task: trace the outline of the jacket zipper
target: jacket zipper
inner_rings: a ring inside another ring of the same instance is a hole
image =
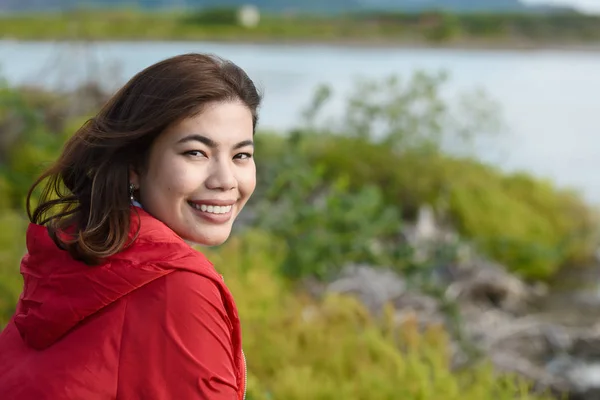
[[[247,372],[248,372],[247,368],[247,364],[245,355],[243,349],[242,351],[242,355],[244,363],[244,387],[243,398],[241,399],[245,400],[246,399],[247,385]]]

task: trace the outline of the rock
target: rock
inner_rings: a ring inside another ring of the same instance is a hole
[[[446,321],[446,316],[440,311],[439,303],[435,298],[413,291],[407,291],[392,302],[396,310],[395,317],[396,324],[401,324],[415,316],[422,330],[428,326],[444,324]]]
[[[565,375],[572,387],[569,391],[572,393],[572,398],[575,398],[583,400],[596,400],[600,399],[600,363],[589,363],[575,362],[571,369],[567,370]]]
[[[331,292],[350,294],[358,298],[372,314],[378,315],[386,304],[392,304],[395,309],[394,320],[399,325],[417,321],[421,329],[434,325],[444,324],[450,333],[457,334],[451,344],[451,368],[459,368],[478,360],[472,355],[480,354],[491,361],[497,371],[514,373],[531,381],[537,391],[549,391],[559,397],[566,395],[569,400],[600,400],[600,323],[592,328],[578,328],[550,319],[545,314],[532,314],[532,306],[539,297],[547,294],[548,288],[543,285],[530,286],[510,273],[501,265],[487,261],[475,255],[464,258],[462,262],[443,265],[431,270],[428,281],[420,282],[439,287],[444,298],[437,298],[420,291],[411,280],[411,288],[407,287],[407,281],[393,271],[364,265],[353,265],[344,269],[340,277],[329,284],[310,285],[320,293]],[[419,244],[439,237],[433,228],[432,217],[424,210],[425,216],[412,237]],[[459,316],[444,313],[450,303],[457,307]],[[306,318],[311,318],[311,314],[307,312]]]
[[[434,211],[430,205],[423,205],[418,211],[417,219],[413,225],[407,223],[403,224],[401,233],[404,241],[412,248],[413,252],[412,258],[415,263],[420,264],[427,263],[436,258],[439,250],[448,246],[458,246],[458,235],[453,230],[445,229],[437,223]]]
[[[592,363],[586,362],[568,355],[563,355],[554,359],[546,365],[546,370],[550,372],[554,377],[562,377],[566,387],[563,388],[562,393],[569,393],[569,399],[574,400],[596,400],[600,399],[600,363]]]
[[[437,226],[433,209],[430,206],[426,205],[420,208],[418,212],[417,222],[415,223],[414,237],[416,241],[432,241],[438,238],[440,231]]]
[[[409,309],[417,312],[421,312],[429,314],[439,312],[439,304],[438,300],[430,296],[425,295],[415,291],[406,291],[393,302],[394,306],[398,309]]]
[[[354,294],[373,314],[379,314],[385,304],[394,300],[401,296],[406,291],[406,284],[405,280],[395,273],[389,270],[383,269],[376,269],[368,266],[360,265],[354,265],[344,268],[341,277],[328,285],[326,290],[327,292]]]
[[[459,271],[455,272],[455,280],[449,286],[446,292],[447,297],[452,300],[482,304],[490,307],[497,308],[513,313],[521,313],[527,307],[536,291],[532,290],[527,284],[508,272],[500,265],[480,259],[466,265],[458,266]]]
[[[584,331],[573,339],[572,347],[570,353],[573,356],[587,361],[600,362],[600,326],[596,325],[590,329]]]
[[[558,325],[548,324],[543,327],[543,336],[546,342],[548,356],[558,356],[569,353],[573,346],[574,339],[571,333],[565,328]]]

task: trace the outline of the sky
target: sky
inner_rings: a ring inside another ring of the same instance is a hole
[[[572,6],[579,8],[584,11],[592,12],[596,13],[600,13],[600,0],[523,0],[523,2],[533,4],[539,3],[564,4]]]

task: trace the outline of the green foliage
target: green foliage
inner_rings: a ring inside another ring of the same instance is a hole
[[[5,81],[0,81],[0,130],[2,134],[0,141],[0,328],[6,323],[14,311],[14,307],[22,288],[22,281],[19,272],[19,261],[24,252],[24,241],[26,222],[23,216],[24,197],[32,181],[39,171],[35,166],[45,157],[55,156],[55,151],[50,144],[53,140],[46,130],[40,109],[32,106],[24,91],[9,88]]]
[[[342,137],[358,138],[381,144],[390,148],[397,154],[412,153],[424,154],[435,153],[452,148],[469,148],[475,138],[496,133],[501,126],[499,105],[480,90],[464,93],[450,107],[450,102],[441,95],[449,76],[446,72],[430,73],[417,71],[406,80],[394,75],[378,80],[358,80],[353,90],[346,99],[343,115],[339,121],[329,121],[319,124],[319,114],[333,96],[332,90],[326,87],[320,88],[308,108],[307,128],[321,132],[327,132]]]
[[[493,258],[507,265],[514,271],[529,278],[542,279],[550,277],[563,265],[581,262],[592,255],[596,244],[598,219],[593,211],[584,205],[580,199],[565,191],[558,190],[548,183],[520,174],[504,176],[498,172],[481,166],[473,165],[469,171],[465,169],[453,177],[453,184],[449,191],[450,208],[454,221],[462,232],[470,237]]]
[[[451,149],[466,148],[483,132],[493,132],[499,122],[494,115],[494,104],[485,98],[470,97],[477,105],[469,108],[475,112],[459,121],[439,93],[446,76],[417,73],[409,82],[391,78],[377,82],[363,83],[348,99],[346,113],[338,123],[329,120],[320,125],[318,121],[319,109],[325,107],[331,92],[322,88],[307,112],[309,132],[304,147],[290,146],[282,151],[289,154],[295,149],[307,154],[307,166],[322,168],[322,185],[332,184],[339,179],[348,179],[348,190],[352,192],[373,185],[381,190],[381,208],[393,207],[406,218],[414,218],[419,208],[426,203],[435,206],[439,219],[458,229],[459,233],[476,244],[486,254],[527,278],[547,279],[562,266],[590,259],[598,238],[598,221],[595,211],[584,203],[579,197],[545,182],[523,174],[509,175],[487,166],[473,158],[455,155]]]
[[[599,20],[598,15],[588,15],[576,13],[491,13],[480,12],[460,13],[395,13],[384,12],[380,13],[360,13],[353,15],[357,22],[370,22],[389,26],[402,25],[407,31],[422,34],[424,38],[437,42],[454,38],[458,36],[467,40],[499,40],[518,43],[523,40],[540,42],[585,41],[600,37]]]
[[[310,153],[314,164],[326,165],[328,173],[324,179],[332,182],[340,176],[350,176],[349,191],[358,190],[366,185],[374,185],[380,188],[383,197],[382,204],[395,207],[406,218],[413,219],[421,205],[428,204],[433,205],[441,222],[454,227],[467,239],[474,243],[491,258],[503,263],[510,269],[528,278],[539,279],[549,278],[561,266],[586,262],[593,255],[598,236],[598,220],[595,210],[585,204],[580,197],[542,181],[523,174],[508,175],[473,160],[457,158],[442,154],[405,153],[396,156],[387,146],[358,139],[337,139],[314,146]]]
[[[11,188],[7,180],[4,176],[0,175],[0,211],[8,209],[11,204],[10,200],[10,194]]]
[[[475,15],[469,18],[463,18],[462,21],[466,31],[474,35],[482,37],[491,37],[498,36],[506,32],[508,28],[505,19],[496,17],[492,14],[478,14],[480,15]]]
[[[0,36],[26,40],[77,39],[102,40],[202,40],[200,39],[247,41],[265,40],[364,41],[403,43],[443,44],[447,42],[486,45],[500,43],[519,46],[523,44],[594,43],[600,38],[600,20],[598,16],[573,13],[524,14],[474,13],[459,14],[426,12],[422,13],[355,13],[344,16],[294,14],[262,15],[259,27],[249,30],[237,23],[237,16],[234,8],[221,7],[193,12],[148,12],[124,9],[104,10],[99,9],[89,10],[82,9],[71,13],[36,14],[19,14],[0,16]]]
[[[350,190],[350,176],[341,176],[333,181],[324,180],[325,165],[312,165],[304,153],[296,151],[287,153],[277,164],[278,173],[270,183],[266,199],[258,205],[258,226],[285,240],[288,246],[288,257],[283,263],[282,271],[288,276],[299,277],[310,275],[324,278],[337,272],[348,262],[363,262],[371,264],[392,266],[400,264],[403,260],[399,255],[400,249],[392,239],[398,235],[401,224],[397,210],[385,203],[380,189],[373,184]],[[288,149],[302,147],[302,141],[311,139],[292,136],[284,146]]]
[[[423,16],[425,28],[423,33],[426,39],[435,43],[441,43],[450,41],[461,34],[462,28],[458,16],[446,13],[435,13],[433,14],[426,14]]]
[[[81,123],[85,115],[74,117],[70,115],[72,107],[81,112],[86,108],[81,106],[75,107],[68,103],[65,96],[60,95],[33,88],[14,89],[0,83],[0,129],[3,135],[0,141],[0,174],[5,184],[5,200],[11,208],[20,209],[24,206],[26,195],[31,185],[39,175],[57,156],[63,144],[76,128],[74,122]]]
[[[191,13],[183,18],[184,22],[189,24],[208,25],[221,25],[225,26],[232,25],[238,25],[238,9],[231,7],[222,7],[218,8],[214,8],[204,9]]]
[[[25,220],[17,213],[0,208],[0,330],[8,321],[14,312],[14,308],[22,289],[22,279],[19,273],[19,261],[24,253]]]
[[[461,372],[451,371],[449,338],[442,326],[433,326],[421,332],[415,317],[399,326],[393,322],[393,308],[387,307],[381,319],[375,319],[356,301],[349,297],[330,295],[319,301],[310,300],[307,296],[291,291],[288,283],[275,273],[278,263],[285,259],[286,245],[277,237],[254,231],[242,237],[233,238],[221,248],[208,250],[207,255],[224,275],[225,280],[235,296],[242,322],[249,375],[248,398],[256,400],[335,399],[361,400],[376,399],[437,400],[442,395],[447,400],[522,399],[543,399],[529,393],[527,385],[519,378],[495,374],[487,363]]]

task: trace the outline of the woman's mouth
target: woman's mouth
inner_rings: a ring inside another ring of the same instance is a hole
[[[232,207],[231,205],[225,206],[212,205],[202,204],[198,204],[190,202],[189,204],[194,208],[203,212],[218,214],[223,214],[227,213],[231,211]]]
[[[196,214],[203,218],[205,220],[212,223],[224,223],[229,221],[232,215],[232,205],[213,205],[204,203],[200,204],[193,202],[189,201],[188,204],[192,207]]]

